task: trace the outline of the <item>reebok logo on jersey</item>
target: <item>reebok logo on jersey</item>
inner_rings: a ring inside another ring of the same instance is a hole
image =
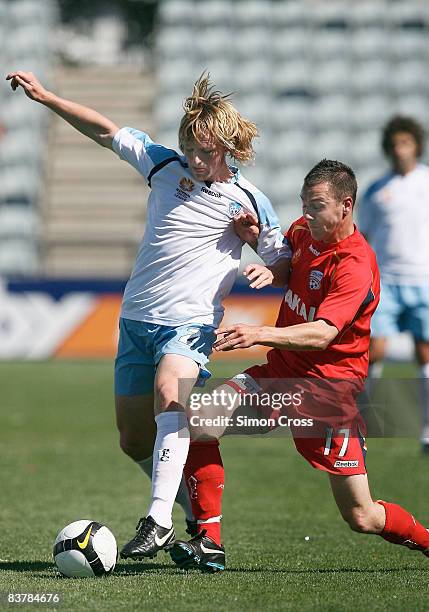
[[[320,254],[320,252],[316,250],[312,244],[309,247],[310,252],[314,254],[315,256],[319,256]]]
[[[299,296],[294,293],[289,288],[285,295],[284,299],[287,304],[291,309],[293,311],[304,319],[305,321],[310,322],[314,320],[316,309],[314,306],[308,307],[306,305]]]
[[[229,214],[231,218],[235,217],[242,209],[242,205],[239,202],[235,201],[231,201],[229,205]]]
[[[334,467],[343,468],[355,468],[359,466],[359,461],[357,460],[336,460],[334,464]]]
[[[183,190],[188,192],[192,192],[195,187],[194,183],[190,178],[186,177],[182,177],[179,182],[179,185]]]
[[[219,200],[223,196],[219,193],[211,190],[204,186],[201,189],[202,192],[213,197],[219,198]]]
[[[309,288],[312,290],[316,290],[320,289],[322,280],[323,278],[323,272],[322,272],[318,270],[311,270],[309,278]]]

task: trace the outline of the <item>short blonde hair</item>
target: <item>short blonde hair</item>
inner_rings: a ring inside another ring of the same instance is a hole
[[[255,124],[241,116],[228,99],[231,94],[225,95],[215,89],[211,83],[209,73],[203,73],[195,83],[192,94],[185,101],[183,105],[185,113],[181,120],[179,130],[179,145],[182,151],[190,140],[200,141],[207,136],[212,136],[222,145],[226,148],[229,155],[240,162],[248,162],[254,158],[254,153],[252,141],[258,134],[258,130]]]

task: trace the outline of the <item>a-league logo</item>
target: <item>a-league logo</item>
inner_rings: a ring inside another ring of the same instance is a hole
[[[311,270],[309,278],[309,288],[312,290],[316,290],[320,289],[322,280],[323,278],[323,272],[322,272],[318,270]]]
[[[191,179],[187,177],[182,177],[179,182],[180,187],[184,190],[184,191],[189,192],[193,191],[195,185]]]

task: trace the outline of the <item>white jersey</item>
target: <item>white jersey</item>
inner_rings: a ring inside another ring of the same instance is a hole
[[[133,271],[125,289],[121,313],[124,318],[171,326],[193,323],[219,325],[223,315],[222,299],[230,292],[236,278],[243,244],[234,231],[233,218],[243,208],[258,216],[261,228],[258,243],[258,253],[268,266],[280,258],[290,257],[290,249],[280,229],[278,220],[267,197],[241,176],[237,168],[232,168],[234,174],[229,182],[199,182],[191,175],[185,157],[172,150],[153,142],[146,133],[130,128],[122,128],[114,137],[113,150],[145,177],[151,189],[148,201],[146,228]]]
[[[404,176],[390,172],[370,186],[359,205],[359,230],[366,235],[376,254],[382,279],[386,282],[395,284],[420,286],[429,284],[429,168],[419,163],[415,169]]]

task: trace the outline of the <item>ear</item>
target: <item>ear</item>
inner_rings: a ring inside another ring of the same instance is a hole
[[[343,218],[348,215],[352,213],[353,207],[353,198],[349,196],[343,199]]]

